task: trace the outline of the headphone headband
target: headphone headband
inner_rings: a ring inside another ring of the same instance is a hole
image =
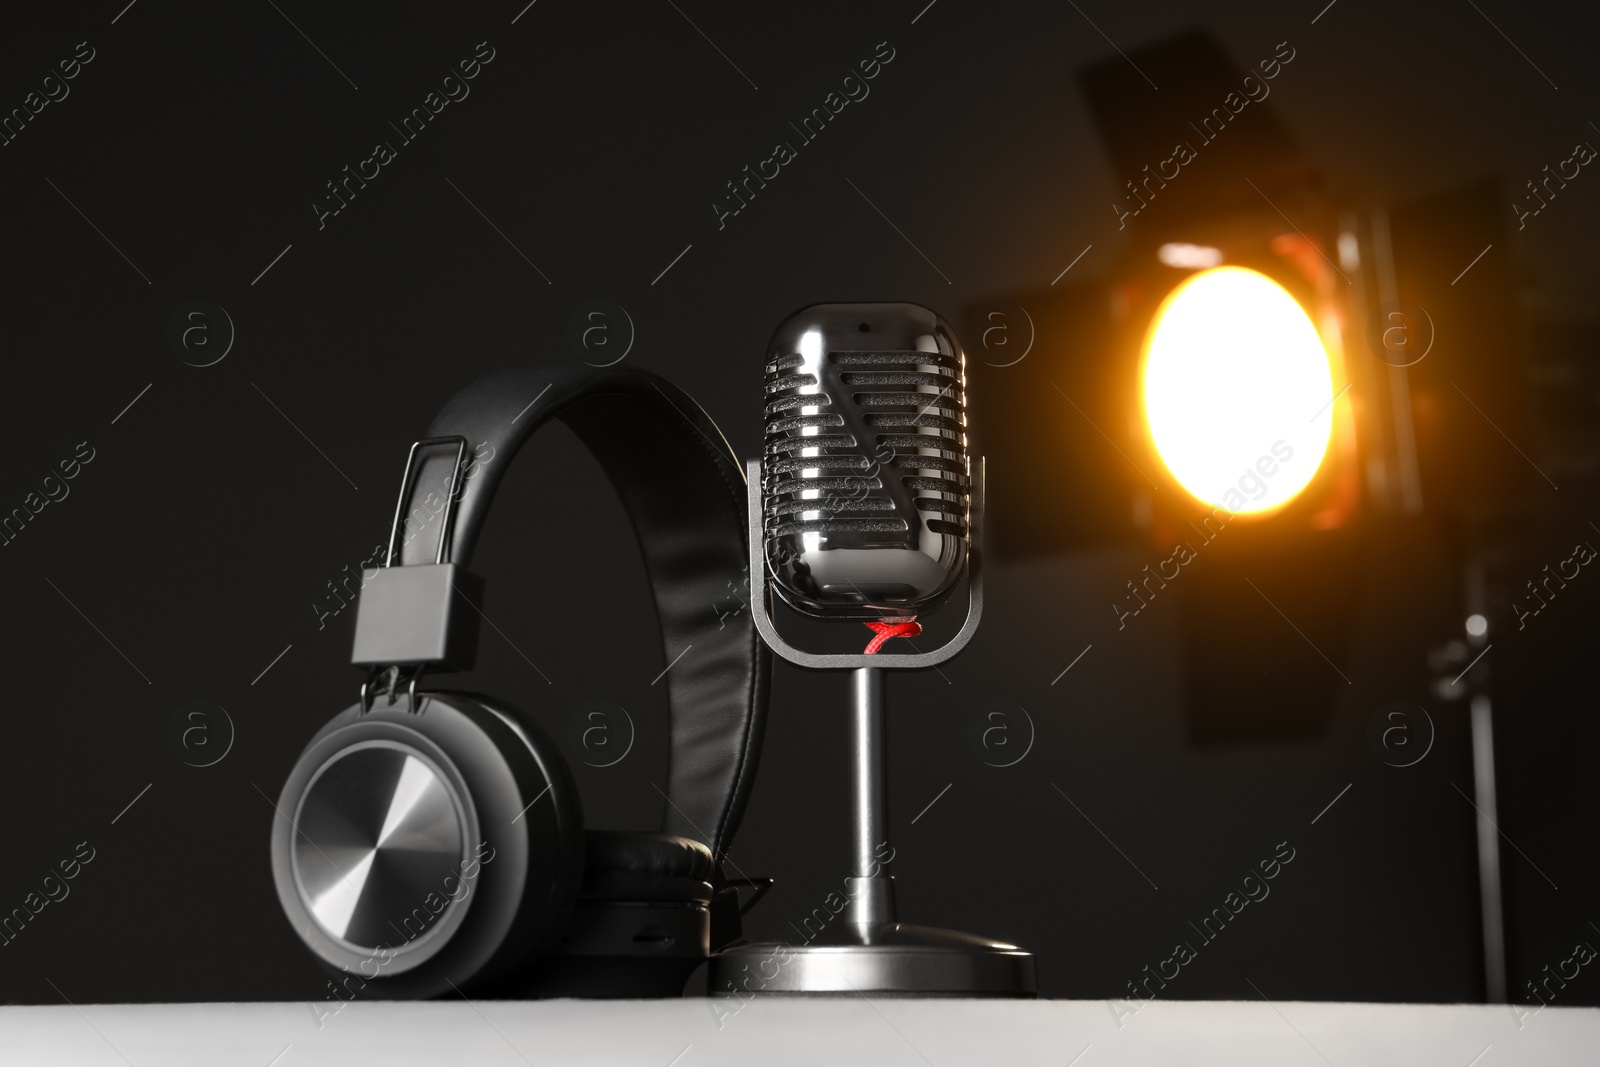
[[[728,582],[743,574],[748,561],[744,473],[718,428],[693,399],[662,377],[641,369],[538,367],[495,372],[465,387],[448,401],[428,431],[427,439],[459,438],[478,451],[510,460],[539,428],[557,417],[566,424],[598,460],[629,514],[650,578],[667,664],[671,743],[664,831],[704,841],[720,859],[731,842],[753,779],[766,707],[770,658],[748,611],[720,618],[714,605],[727,599]],[[460,501],[443,513],[438,540],[418,536],[400,546],[400,565],[430,564],[441,557],[463,567],[469,562],[507,462],[484,463],[462,478],[461,448],[437,448],[421,456],[404,489],[397,516],[413,514],[441,482]]]

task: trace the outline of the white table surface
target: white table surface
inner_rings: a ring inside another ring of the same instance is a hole
[[[1600,1009],[1551,1007],[1519,1018],[1506,1006],[1153,1001],[1118,1022],[1106,1002],[923,1000],[852,998],[755,1000],[733,1015],[703,999],[643,1001],[437,1002],[354,1002],[320,1019],[306,1003],[0,1006],[0,1064],[178,1065],[303,1067],[310,1064],[532,1064],[592,1064],[667,1067],[819,1065],[846,1063],[947,1067],[961,1064],[1093,1067],[1152,1065],[1315,1067],[1495,1067],[1600,1063]]]

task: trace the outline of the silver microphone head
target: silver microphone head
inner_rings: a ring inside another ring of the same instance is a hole
[[[853,618],[916,613],[954,588],[966,563],[970,480],[964,400],[964,354],[950,326],[929,309],[906,303],[819,304],[797,313],[777,328],[769,348],[765,377],[766,425],[762,493],[767,564],[781,597],[793,608],[812,615]]]

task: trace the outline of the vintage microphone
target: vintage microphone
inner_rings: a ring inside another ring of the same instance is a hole
[[[803,667],[852,671],[853,877],[846,878],[841,920],[801,932],[802,942],[747,943],[713,956],[708,976],[710,994],[755,992],[1034,995],[1034,957],[1016,946],[958,932],[898,923],[895,915],[884,774],[884,671],[933,667],[959,653],[975,632],[983,607],[978,536],[982,507],[982,464],[974,480],[966,439],[964,354],[950,326],[927,308],[900,303],[814,305],[783,322],[770,342],[766,371],[766,430],[763,460],[748,462],[751,569],[791,609],[824,620],[863,620],[875,635],[861,655],[814,654],[791,646],[776,630],[765,595],[752,595],[751,608],[758,631],[777,654]],[[936,650],[904,653],[879,649],[921,633],[917,616],[947,601],[965,575],[968,580],[968,615],[957,636]]]

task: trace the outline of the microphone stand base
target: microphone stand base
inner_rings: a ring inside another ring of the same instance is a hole
[[[862,924],[843,921],[799,945],[781,941],[750,942],[730,947],[710,958],[708,970],[708,995],[781,994],[810,994],[993,997],[1032,997],[1036,995],[1035,957],[1018,946],[952,930],[893,922]]]

